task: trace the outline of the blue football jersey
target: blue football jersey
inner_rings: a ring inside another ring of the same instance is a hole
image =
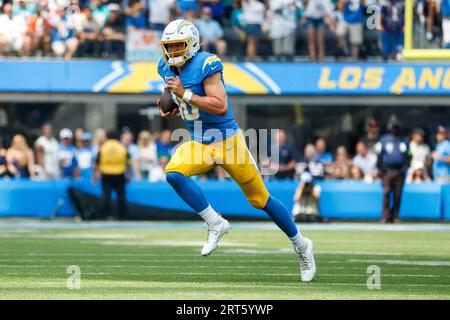
[[[179,107],[181,116],[186,126],[190,132],[193,140],[205,144],[209,144],[215,141],[220,141],[235,135],[238,131],[238,126],[233,116],[230,102],[228,98],[228,113],[224,116],[218,116],[205,112],[194,106],[189,104],[172,94],[172,97]],[[187,64],[179,76],[182,83],[186,90],[190,90],[194,94],[201,96],[206,96],[203,84],[203,80],[214,73],[221,72],[221,77],[222,83],[224,83],[222,71],[223,67],[222,61],[215,55],[207,52],[198,52]],[[165,62],[163,58],[161,58],[158,65],[158,72],[165,82],[168,77],[176,77],[176,75],[170,67]]]

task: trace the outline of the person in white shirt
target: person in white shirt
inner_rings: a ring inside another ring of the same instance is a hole
[[[0,57],[9,52],[16,52],[22,55],[29,55],[31,50],[31,39],[26,35],[27,29],[27,25],[25,17],[22,15],[13,16],[13,9],[11,4],[7,3],[3,5],[3,14],[0,14]]]
[[[34,145],[37,157],[37,162],[43,172],[44,178],[49,179],[55,179],[60,177],[60,172],[59,168],[58,155],[59,145],[58,141],[54,138],[51,125],[46,123],[42,128],[42,134],[36,141]]]
[[[151,182],[155,182],[166,181],[165,172],[164,173],[165,168],[169,162],[169,158],[166,156],[161,156],[159,159],[159,165],[155,166],[150,173],[149,180]],[[219,168],[221,167],[216,167]]]
[[[263,0],[242,0],[243,20],[246,25],[247,45],[247,61],[254,61],[257,55],[259,39],[263,37],[262,26],[265,21],[266,8]]]
[[[150,132],[146,131],[139,132],[138,141],[138,145],[136,153],[133,159],[134,171],[134,176],[136,180],[149,180],[152,172],[159,164],[157,156],[157,148],[155,142],[154,142]]]
[[[356,150],[357,154],[353,159],[352,163],[363,171],[364,175],[364,181],[372,181],[377,175],[377,169],[376,165],[377,161],[377,157],[374,153],[369,153],[368,149],[364,142],[358,142],[356,146]]]
[[[272,40],[273,54],[279,59],[284,57],[288,60],[292,59],[295,52],[297,22],[296,11],[299,8],[296,0],[270,0],[270,9],[268,13],[270,24],[270,30],[269,35]]]
[[[311,61],[322,61],[325,56],[324,29],[326,24],[334,33],[334,25],[332,17],[333,13],[333,6],[330,0],[307,0],[306,7],[302,17],[303,22],[307,24],[307,37],[309,57]]]
[[[165,27],[170,20],[171,12],[172,9],[177,9],[177,2],[174,0],[149,0],[149,15],[150,29],[158,31],[163,31]]]
[[[425,134],[423,130],[419,128],[413,130],[409,147],[412,156],[408,173],[410,173],[415,168],[420,168],[424,170],[425,176],[427,173],[426,166],[431,164],[431,151],[429,146],[424,143],[424,136]]]

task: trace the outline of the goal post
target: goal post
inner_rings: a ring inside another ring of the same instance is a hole
[[[404,37],[404,41],[403,60],[450,60],[450,49],[419,49],[413,47],[413,30],[414,8],[413,4],[414,0],[405,0],[405,20]]]

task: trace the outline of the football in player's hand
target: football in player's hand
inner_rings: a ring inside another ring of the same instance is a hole
[[[162,112],[164,113],[173,112],[177,107],[178,109],[178,105],[173,101],[170,90],[169,88],[166,88],[161,95],[159,99],[160,103],[159,106]]]

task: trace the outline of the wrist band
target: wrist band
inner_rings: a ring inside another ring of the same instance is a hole
[[[185,90],[184,95],[183,93],[183,98],[182,98],[185,102],[189,103],[191,99],[193,94],[192,91],[188,90]]]

